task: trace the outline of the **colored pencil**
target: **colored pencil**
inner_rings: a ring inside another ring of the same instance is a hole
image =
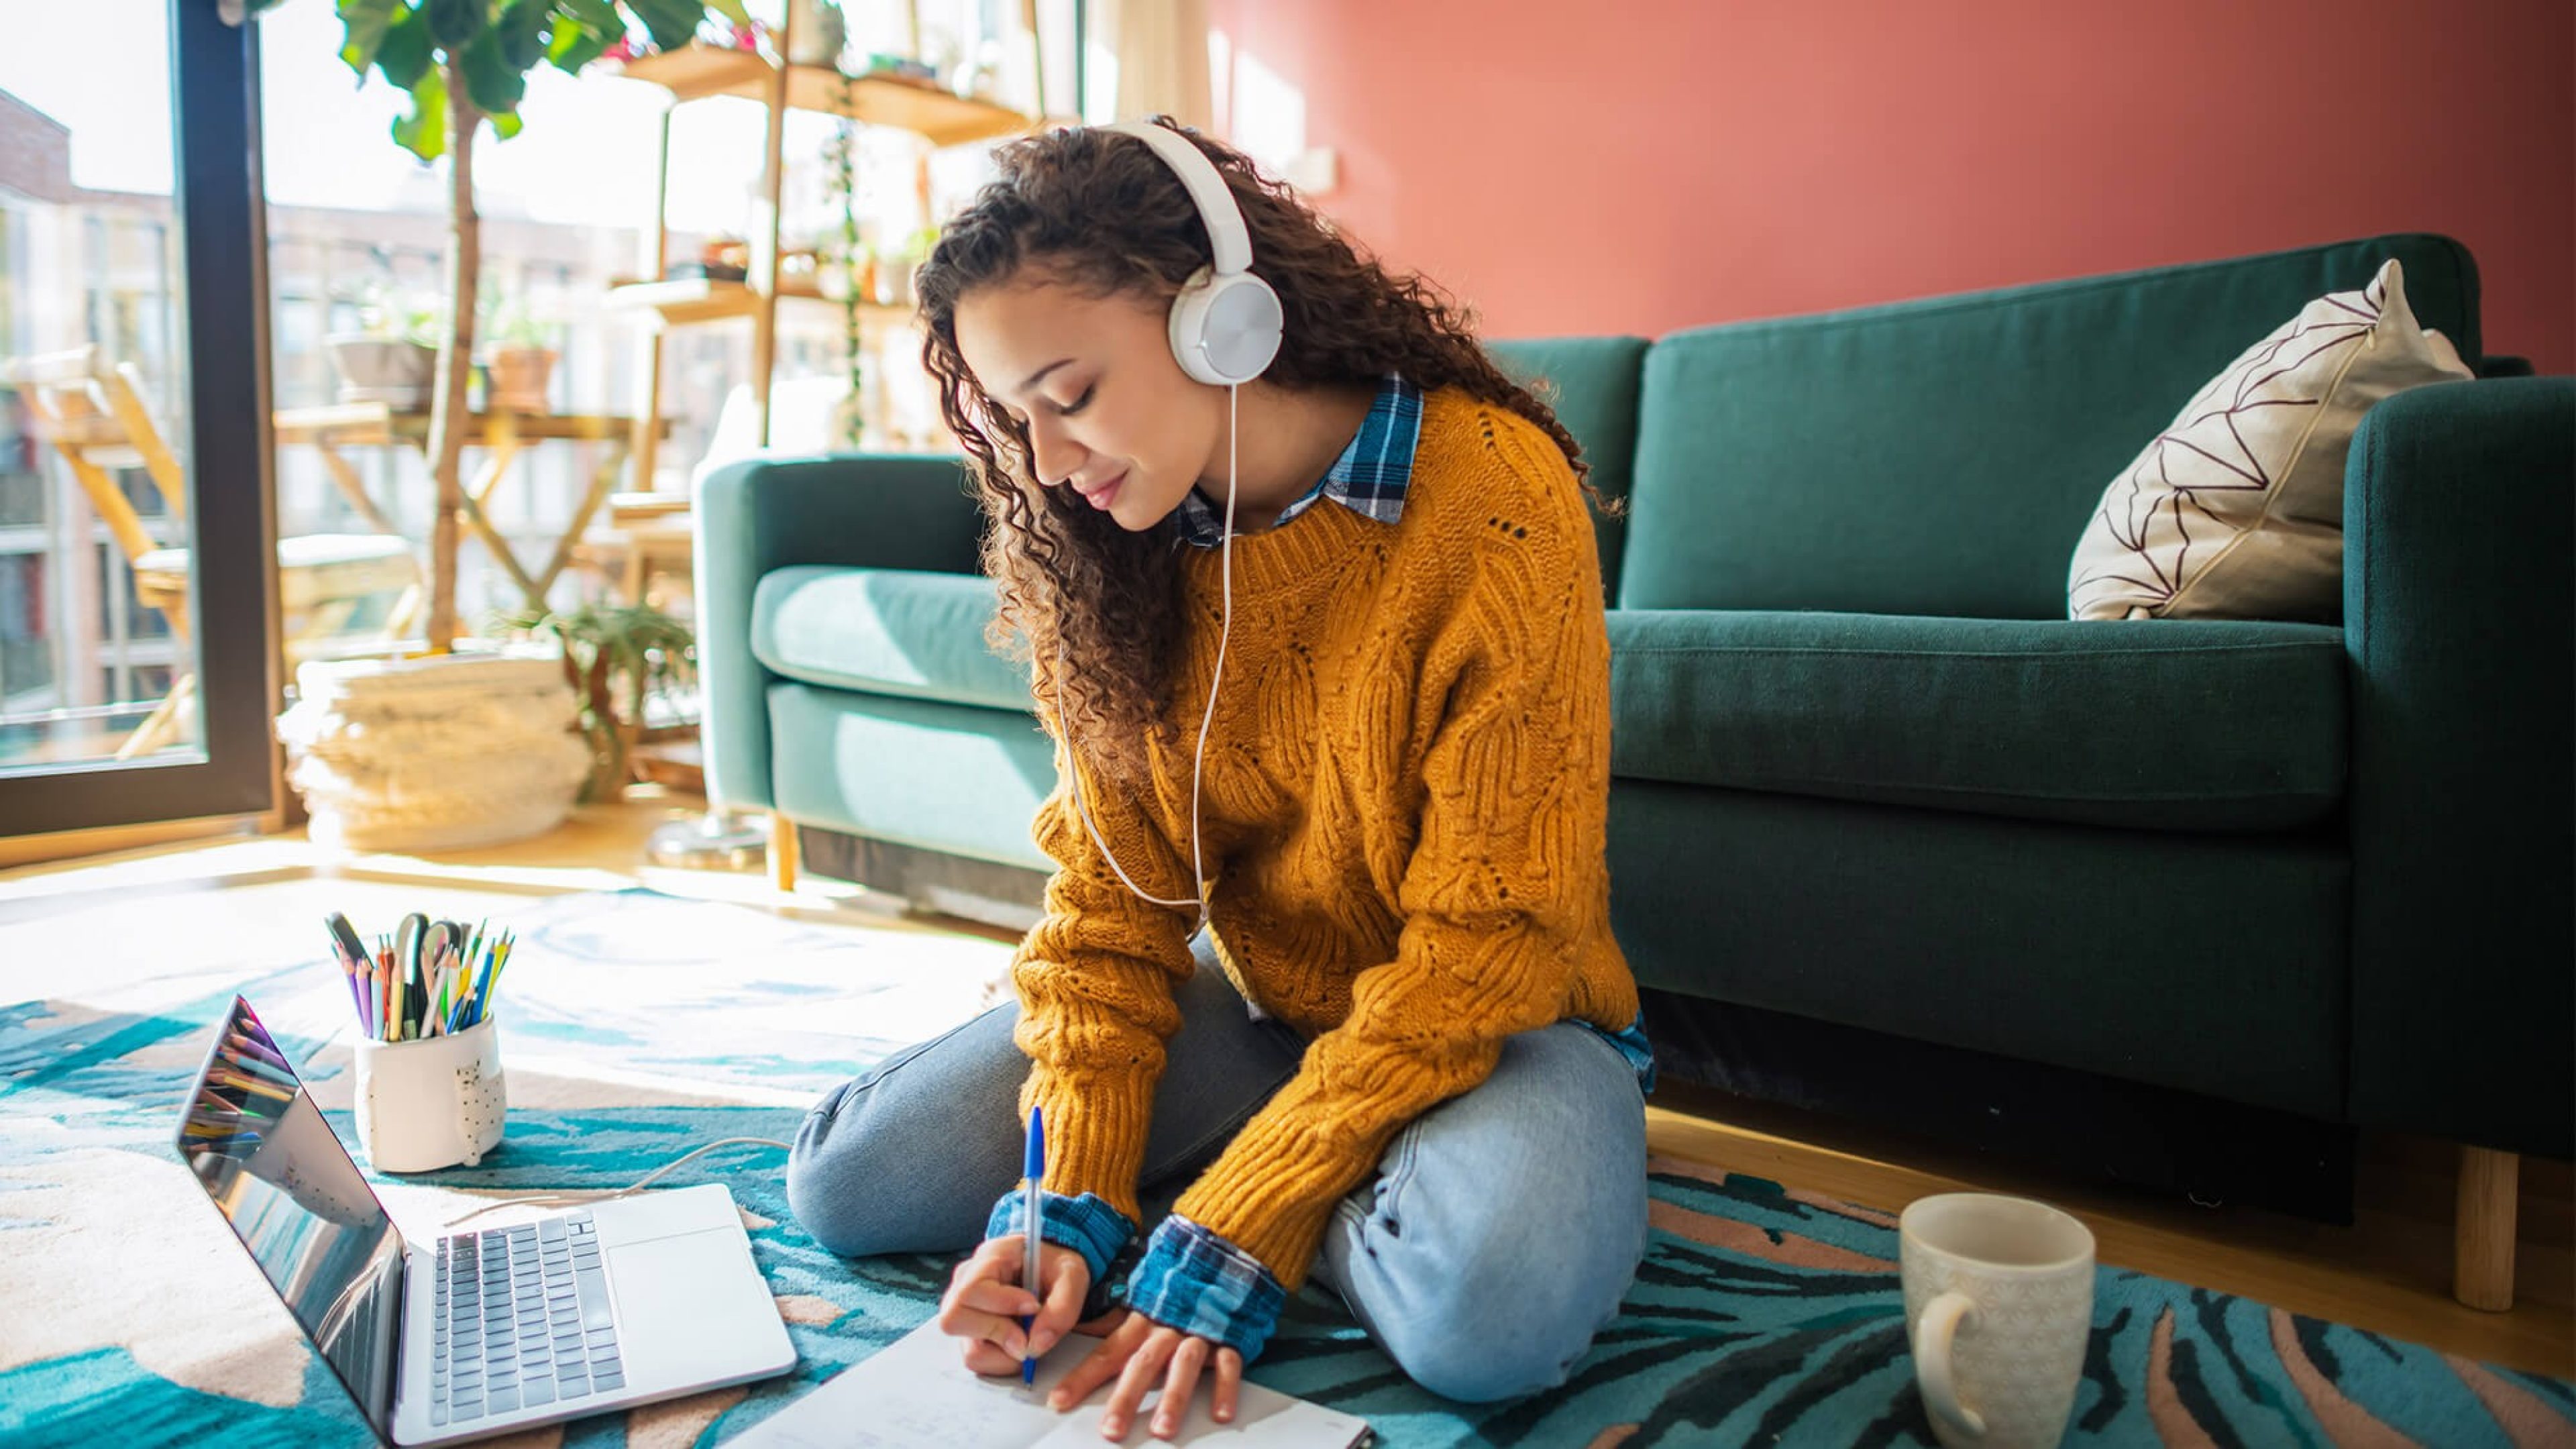
[[[487,917],[469,928],[460,921],[430,921],[421,912],[407,915],[399,931],[375,935],[371,945],[357,935],[343,914],[334,912],[325,921],[363,1034],[384,1044],[466,1032],[489,1018],[493,997],[516,944],[512,932],[495,929]],[[256,1044],[240,1042],[246,1052]]]
[[[344,954],[339,954],[339,961],[356,1011],[363,1026],[366,1018],[364,999],[357,977],[355,964]]]

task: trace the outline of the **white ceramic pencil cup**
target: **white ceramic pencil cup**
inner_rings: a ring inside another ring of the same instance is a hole
[[[503,1138],[507,1101],[496,1023],[488,1019],[459,1033],[398,1042],[360,1041],[356,1044],[353,1112],[358,1139],[375,1170],[392,1173],[424,1172],[455,1165],[473,1166]]]

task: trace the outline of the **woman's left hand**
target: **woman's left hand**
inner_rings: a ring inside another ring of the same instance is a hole
[[[1244,1363],[1240,1352],[1130,1312],[1106,1339],[1057,1384],[1049,1396],[1049,1406],[1061,1412],[1082,1401],[1095,1388],[1115,1375],[1117,1384],[1102,1412],[1099,1429],[1105,1438],[1122,1441],[1143,1398],[1159,1381],[1162,1391],[1148,1432],[1166,1440],[1178,1433],[1204,1370],[1214,1361],[1213,1414],[1218,1423],[1233,1422]]]

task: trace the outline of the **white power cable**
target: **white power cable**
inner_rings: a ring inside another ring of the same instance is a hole
[[[793,1151],[791,1144],[774,1140],[748,1137],[729,1137],[710,1142],[662,1166],[626,1188],[540,1195],[501,1199],[449,1220],[444,1226],[451,1227],[488,1213],[512,1207],[603,1201],[633,1194],[698,1156],[723,1146],[741,1144],[768,1146]]]
[[[1222,601],[1220,647],[1212,673],[1210,690],[1194,757],[1191,804],[1192,883],[1199,893],[1194,900],[1172,900],[1151,896],[1133,881],[1102,838],[1084,801],[1079,764],[1073,755],[1070,717],[1059,711],[1065,722],[1067,766],[1077,809],[1093,841],[1131,892],[1148,903],[1172,906],[1198,906],[1199,918],[1192,934],[1208,925],[1206,880],[1201,853],[1201,785],[1206,744],[1221,683],[1231,624],[1231,541],[1234,535],[1236,493],[1239,386],[1229,386],[1229,449],[1224,520],[1221,541],[1221,579]],[[1058,688],[1060,702],[1066,661],[1060,638]]]

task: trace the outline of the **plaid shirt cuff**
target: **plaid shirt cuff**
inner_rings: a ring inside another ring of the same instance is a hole
[[[1651,1095],[1657,1083],[1657,1069],[1652,1045],[1644,1031],[1642,1009],[1626,1028],[1614,1033],[1586,1020],[1580,1023],[1600,1036],[1623,1055],[1637,1075],[1642,1094]]]
[[[1175,1214],[1166,1218],[1151,1236],[1143,1259],[1128,1282],[1127,1306],[1156,1322],[1236,1349],[1247,1364],[1256,1358],[1274,1329],[1286,1296],[1278,1280],[1255,1259],[1206,1228]]]
[[[1136,1231],[1130,1219],[1091,1192],[1073,1198],[1045,1191],[1040,1195],[1040,1240],[1072,1248],[1082,1254],[1095,1286],[1104,1280],[1108,1266]],[[999,1199],[988,1219],[986,1239],[1023,1233],[1023,1194],[1015,1189]]]

